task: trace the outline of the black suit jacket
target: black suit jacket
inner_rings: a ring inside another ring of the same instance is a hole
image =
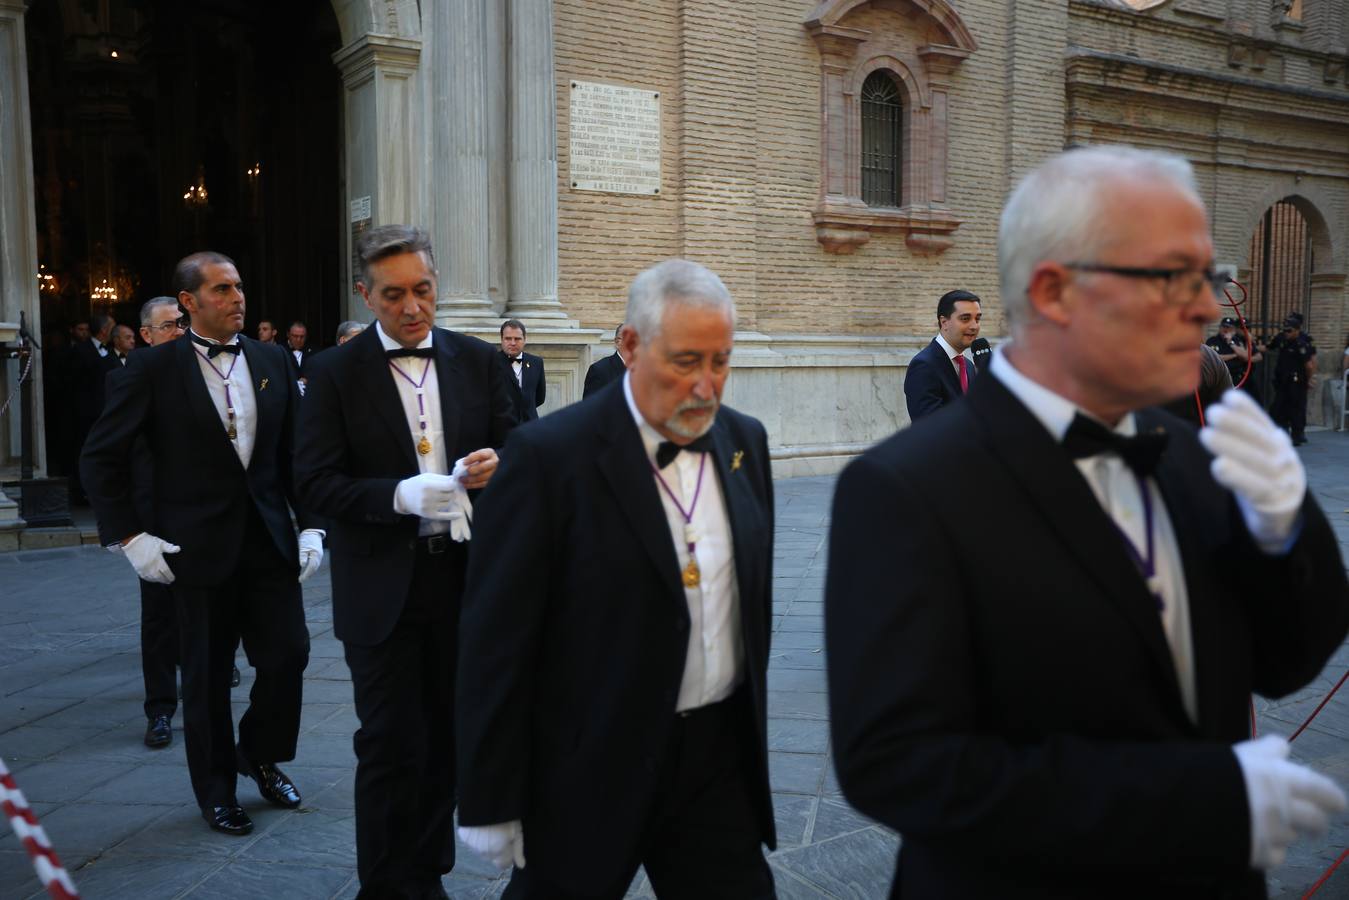
[[[596,361],[588,368],[584,382],[583,391],[583,399],[597,392],[611,382],[621,380],[626,371],[626,366],[620,356],[616,353]]]
[[[520,353],[524,360],[520,382],[516,381],[513,366],[504,352],[498,351],[498,355],[507,372],[509,393],[516,412],[515,416],[517,424],[538,419],[537,407],[544,405],[546,394],[546,386],[543,360],[538,356],[525,352]]]
[[[392,500],[399,481],[419,474],[414,443],[377,330],[373,326],[346,343],[312,359],[301,410],[295,465],[297,488],[305,505],[327,522],[333,595],[334,632],[339,639],[361,645],[376,645],[388,637],[402,612],[413,570],[419,517],[395,513]],[[483,447],[499,448],[515,423],[504,372],[497,352],[484,341],[435,327],[433,345],[448,463]],[[446,584],[446,601],[454,601],[459,588]],[[467,557],[457,544],[450,551]]]
[[[306,345],[302,349],[300,359],[297,363],[293,350],[283,341],[280,345],[294,373],[294,379],[308,378],[308,367],[310,359],[316,352]]]
[[[105,345],[108,355],[100,356],[91,338],[90,339],[75,343],[71,349],[71,375],[77,418],[86,429],[100,416],[105,404],[107,374],[115,369],[123,369],[110,345]]]
[[[1250,736],[1250,692],[1278,697],[1306,685],[1349,630],[1349,592],[1335,538],[1315,501],[1307,498],[1301,535],[1287,557],[1265,557],[1249,538],[1233,497],[1210,478],[1208,456],[1189,427],[1157,409],[1137,413],[1140,430],[1163,426],[1172,436],[1156,478],[1177,536],[1189,600],[1199,722],[1192,723],[1184,709],[1171,655],[1155,605],[1107,515],[1064,449],[995,376],[976,381],[964,401],[880,444],[849,466],[840,478],[834,502],[826,599],[826,627],[833,744],[841,788],[857,809],[903,834],[893,897],[1104,898],[1264,897],[1263,879],[1249,870],[1249,821],[1243,778],[1229,746]],[[989,512],[973,521],[965,512],[978,502]]]
[[[298,572],[298,548],[288,503],[294,508],[301,528],[311,527],[311,521],[296,501],[291,481],[292,438],[298,395],[281,350],[240,335],[240,341],[250,370],[257,411],[254,447],[247,471],[242,465],[214,407],[190,339],[185,338],[135,352],[117,377],[110,380],[106,409],[89,434],[81,460],[81,475],[98,520],[101,541],[106,545],[147,529],[182,549],[166,558],[178,581],[187,586],[214,587],[236,569],[251,505],[255,506],[283,558]],[[152,523],[143,521],[132,501],[133,470],[138,436],[153,461]]]
[[[959,379],[951,359],[935,338],[910,361],[905,378],[904,387],[910,420],[915,421],[962,397]],[[972,384],[978,368],[967,360],[967,378]]]
[[[640,436],[619,385],[610,385],[590,402],[572,405],[515,432],[502,453],[503,465],[485,491],[475,529],[461,619],[461,646],[456,706],[461,824],[480,825],[523,819],[529,865],[547,880],[579,893],[598,892],[619,876],[641,835],[672,724],[687,651],[689,618],[675,550]],[[713,426],[716,466],[732,530],[745,654],[744,683],[752,700],[754,753],[747,775],[764,843],[775,844],[766,755],[766,680],[771,609],[773,506],[766,433],[759,422],[723,406]]]

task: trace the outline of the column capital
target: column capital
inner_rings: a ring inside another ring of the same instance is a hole
[[[418,69],[422,43],[420,39],[373,34],[366,34],[333,54],[332,59],[341,72],[346,88],[352,89],[373,78],[377,69],[389,74],[405,78],[411,77]]]

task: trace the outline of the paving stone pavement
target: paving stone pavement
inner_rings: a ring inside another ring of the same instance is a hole
[[[356,727],[347,668],[332,632],[327,567],[305,586],[305,601],[312,642],[297,762],[285,766],[306,797],[299,811],[272,809],[243,778],[239,796],[258,827],[247,839],[229,839],[206,830],[191,800],[178,717],[173,746],[160,752],[144,748],[138,642],[139,605],[135,579],[125,561],[94,547],[0,554],[0,749],[84,896],[92,898],[351,898],[355,896],[352,733]],[[824,665],[822,607],[832,477],[778,481],[773,636],[769,681],[770,764],[780,846],[771,858],[780,898],[885,898],[900,837],[853,811],[840,794],[830,758]],[[1349,435],[1318,431],[1303,450],[1311,482],[1345,549],[1349,547]],[[1294,744],[1295,756],[1349,786],[1349,693],[1346,688]],[[1297,845],[1270,880],[1271,898],[1299,898],[1349,843],[1348,814],[1338,817],[1326,839]],[[1277,702],[1257,700],[1259,731],[1291,733],[1349,666],[1348,644],[1310,688]],[[45,897],[21,847],[6,825],[0,825],[0,898]],[[472,900],[499,897],[505,879],[461,846],[458,867],[444,882],[450,897]],[[1317,893],[1318,900],[1349,897],[1348,864]],[[240,654],[244,681],[234,696],[244,699],[253,677]],[[628,896],[653,897],[640,876]]]

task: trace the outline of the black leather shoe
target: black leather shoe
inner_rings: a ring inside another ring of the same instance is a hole
[[[241,682],[241,676],[237,666],[233,666],[230,683],[230,688],[238,687]]]
[[[279,807],[289,809],[297,808],[301,803],[301,797],[297,789],[288,777],[272,763],[252,763],[239,753],[238,758],[238,772],[249,777],[257,783],[261,796],[269,802]]]
[[[168,746],[172,740],[172,730],[170,717],[166,715],[156,715],[148,721],[143,743],[148,747],[157,749]]]
[[[253,829],[253,823],[243,809],[237,805],[219,806],[203,809],[202,815],[212,830],[225,834],[235,836],[243,836],[249,834]]]

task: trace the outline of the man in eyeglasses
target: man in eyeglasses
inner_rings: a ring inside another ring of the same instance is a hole
[[[1091,147],[1061,153],[1028,174],[1007,200],[999,230],[1000,276],[1011,336],[960,403],[895,435],[853,462],[840,477],[834,502],[826,594],[826,629],[833,746],[841,789],[855,808],[904,835],[892,897],[1106,898],[1265,897],[1264,870],[1279,865],[1294,837],[1324,828],[1346,799],[1334,782],[1290,760],[1282,737],[1250,738],[1250,693],[1280,697],[1312,681],[1349,631],[1349,590],[1335,537],[1306,487],[1305,472],[1290,442],[1245,392],[1228,390],[1200,434],[1152,406],[1195,390],[1205,329],[1219,315],[1209,223],[1188,162],[1172,155],[1123,147]],[[963,513],[977,503],[990,514],[973,519]]]

